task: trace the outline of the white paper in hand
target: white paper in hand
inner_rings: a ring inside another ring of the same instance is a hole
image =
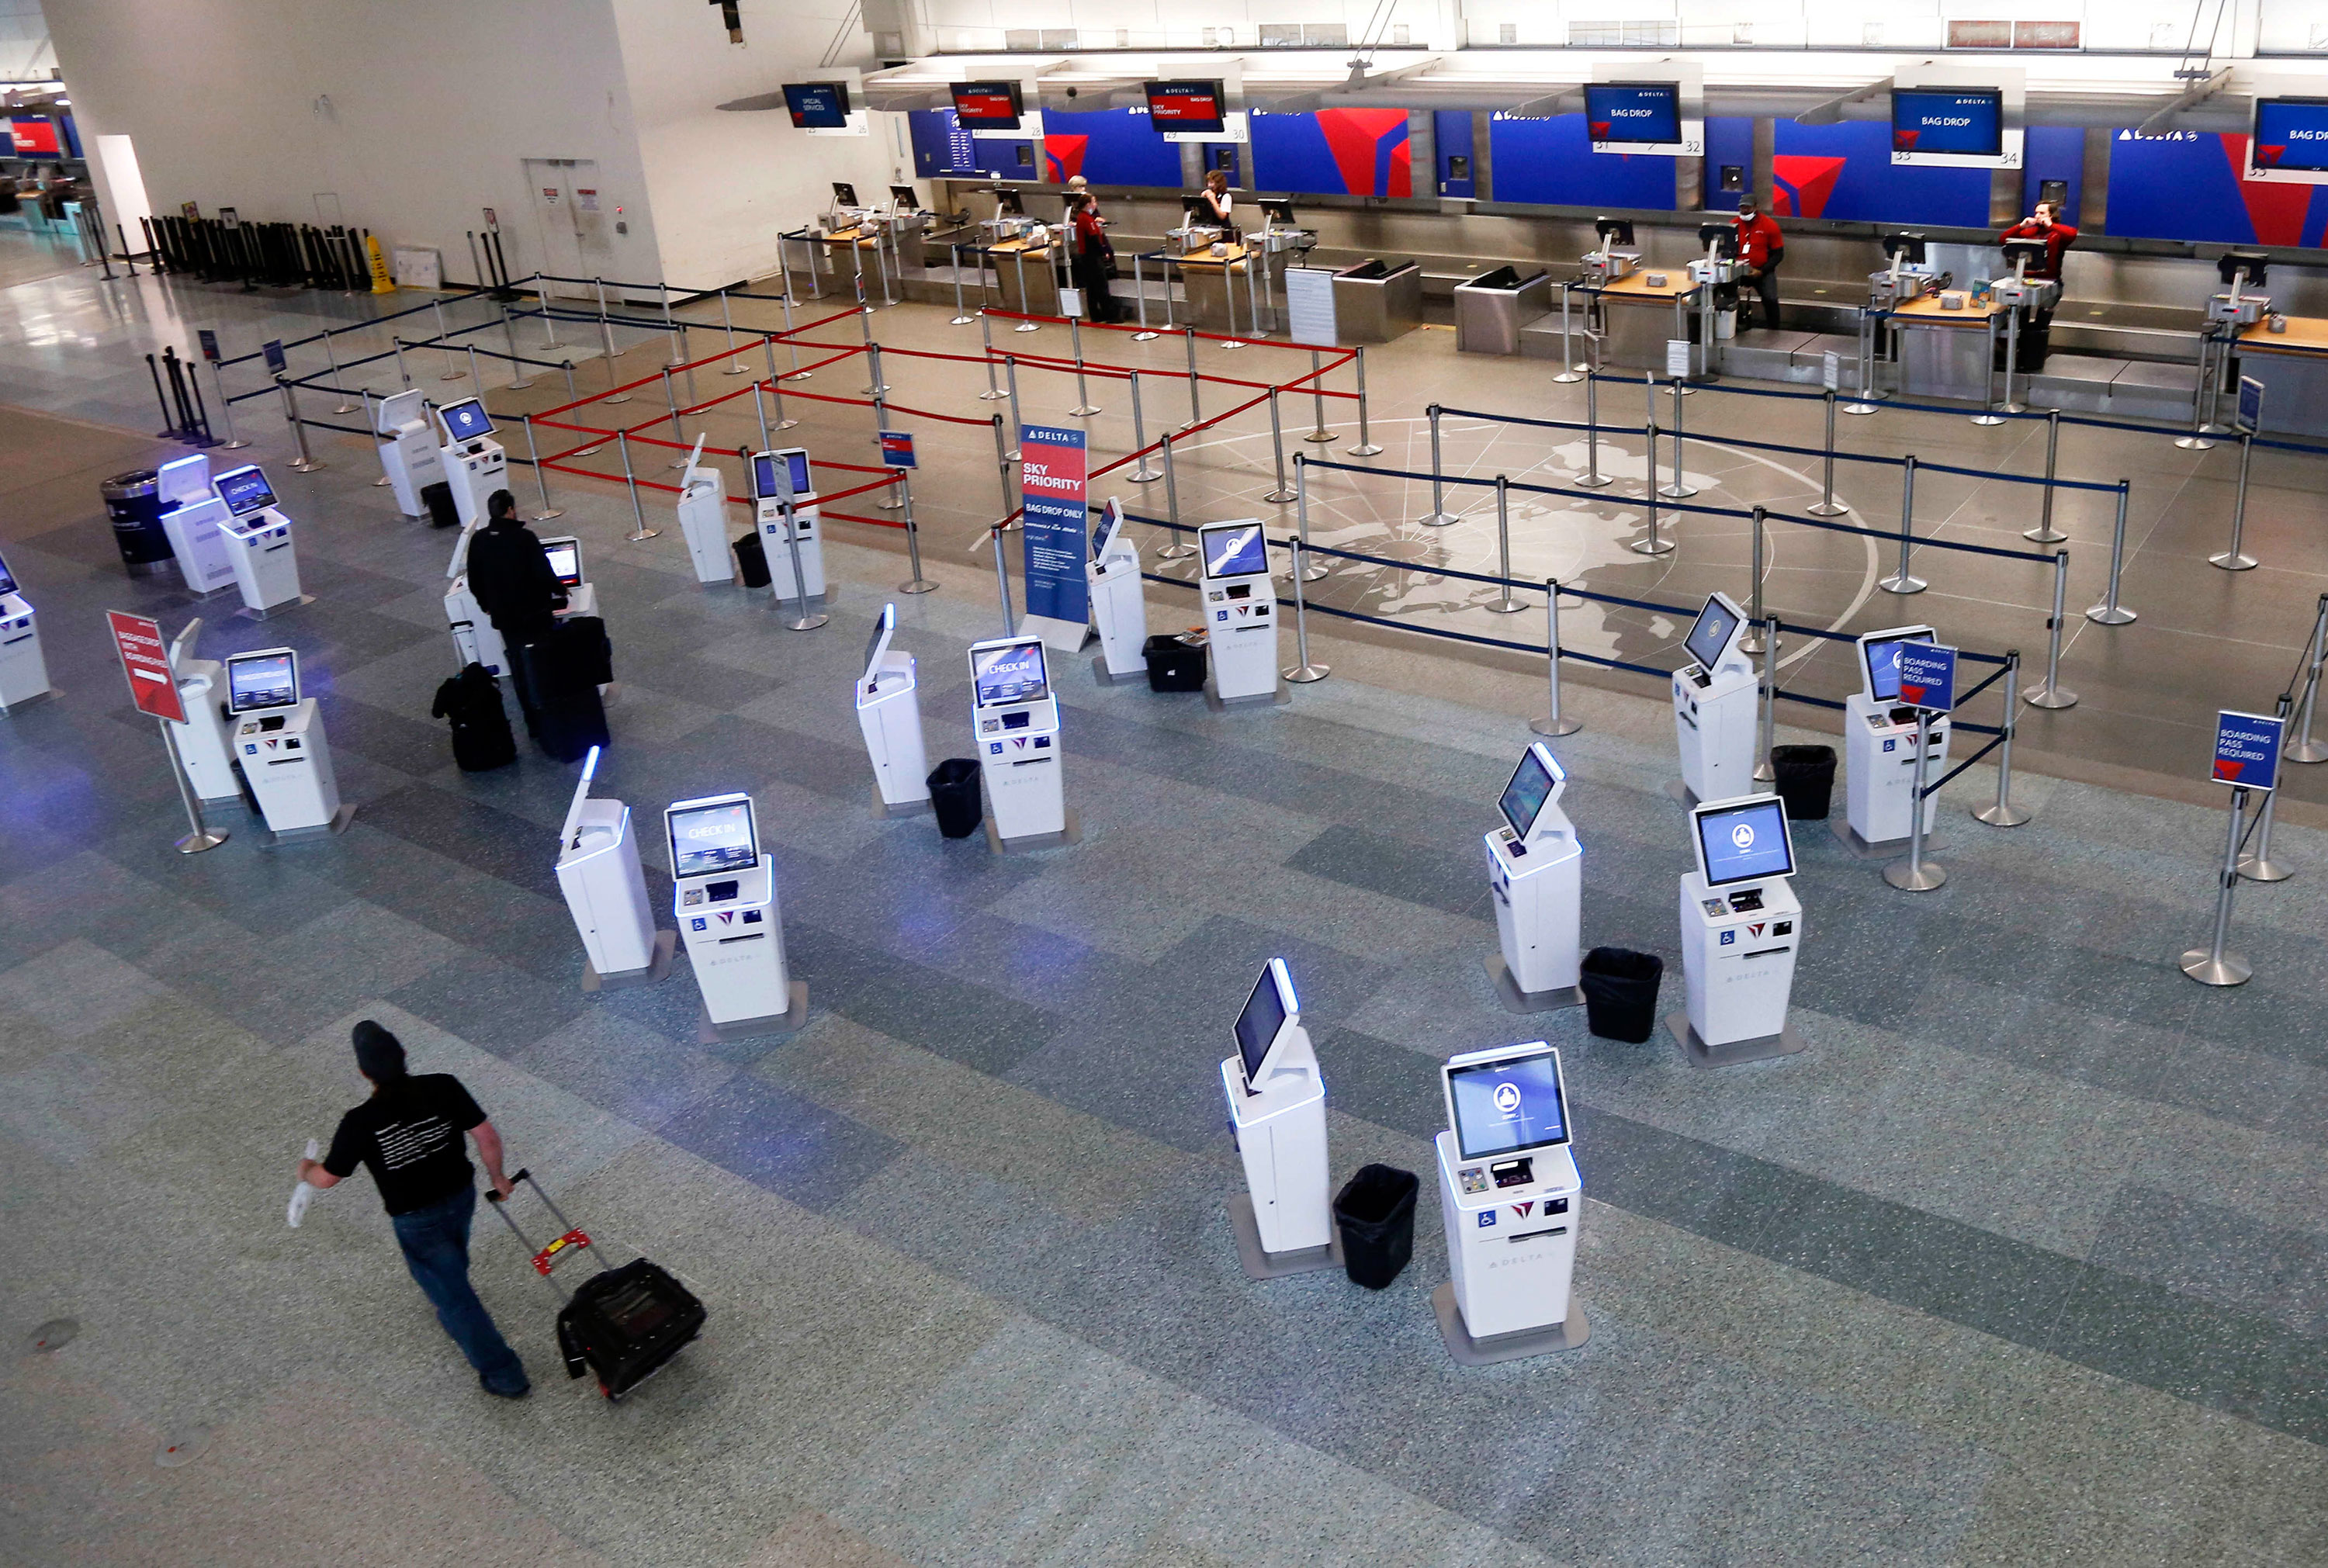
[[[289,1201],[286,1217],[288,1225],[293,1228],[299,1227],[309,1205],[319,1190],[303,1179],[296,1183]],[[320,1144],[318,1140],[309,1139],[305,1145],[305,1158],[312,1160],[320,1158]]]

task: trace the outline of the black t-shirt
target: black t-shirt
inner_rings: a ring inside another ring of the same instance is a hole
[[[388,1213],[395,1216],[449,1199],[474,1182],[474,1170],[466,1156],[464,1135],[487,1118],[455,1076],[442,1074],[404,1077],[381,1085],[369,1100],[344,1113],[323,1164],[327,1172],[344,1180],[361,1164],[370,1169]]]

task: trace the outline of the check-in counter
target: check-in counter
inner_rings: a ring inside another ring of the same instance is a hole
[[[993,265],[1003,307],[1030,315],[1054,316],[1060,315],[1056,270],[1047,238],[1008,239],[985,249],[985,254]]]
[[[2328,319],[2284,317],[2285,330],[2274,333],[2268,318],[2241,329],[2237,343],[2236,372],[2260,381],[2264,386],[2261,427],[2267,433],[2302,436],[2328,436]]]
[[[1901,394],[1910,397],[1926,396],[1985,402],[1992,396],[1995,334],[2006,312],[1993,300],[1967,298],[1962,309],[1945,309],[1938,296],[1928,294],[1893,307],[1889,317],[1894,330]]]
[[[1452,292],[1459,352],[1507,355],[1519,353],[1521,327],[1550,311],[1552,286],[1548,273],[1540,269],[1524,279],[1512,266],[1504,266],[1456,285]]]
[[[1625,276],[1598,288],[1603,339],[1599,362],[1605,368],[1629,368],[1666,374],[1667,341],[1696,342],[1700,315],[1695,306],[1702,286],[1691,282],[1685,267],[1661,269],[1636,268]]]
[[[1417,327],[1422,322],[1422,267],[1417,261],[1389,263],[1376,258],[1336,272],[1332,283],[1338,342],[1344,344],[1386,343]]]
[[[1245,276],[1253,260],[1244,243],[1229,243],[1215,255],[1209,249],[1178,257],[1187,316],[1202,330],[1224,333],[1252,332],[1252,295],[1255,283]]]

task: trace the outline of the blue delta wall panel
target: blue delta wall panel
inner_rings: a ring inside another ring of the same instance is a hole
[[[2068,186],[2062,221],[2073,226],[2079,225],[2082,197],[2083,160],[2086,132],[2082,127],[2035,127],[2025,131],[2023,213],[2033,209],[2043,181],[2060,180]]]
[[[1353,108],[1287,115],[1255,113],[1249,117],[1253,190],[1291,192],[1403,198],[1415,194],[1408,110]]]
[[[1981,229],[1988,224],[1990,170],[1892,165],[1892,133],[1889,122],[1846,122],[1826,127],[1804,127],[1783,117],[1775,122],[1773,213],[1778,216]]]
[[[1490,120],[1491,200],[1501,202],[1668,211],[1676,209],[1675,158],[1666,155],[1598,154],[1591,152],[1582,113],[1542,118],[1509,118],[1498,113]]]
[[[1182,182],[1179,144],[1167,142],[1152,126],[1147,108],[1143,106],[1085,112],[1045,111],[1044,120],[1047,178],[1059,184],[1079,174],[1094,185],[1180,187]]]
[[[2112,235],[2277,247],[2321,247],[2328,239],[2328,187],[2244,180],[2247,138],[2244,135],[2178,131],[2144,138],[2123,129],[2093,133],[2110,136],[2107,226]]]
[[[1753,151],[1753,119],[1741,117],[1713,117],[1705,120],[1705,166],[1703,183],[1704,207],[1710,211],[1736,211],[1740,192],[1723,190],[1721,174],[1725,164],[1741,170],[1744,191],[1760,195],[1754,186]]]
[[[1433,125],[1438,168],[1438,194],[1448,197],[1473,197],[1477,195],[1476,164],[1474,157],[1472,112],[1469,110],[1434,110]],[[1460,158],[1466,174],[1460,178],[1454,177],[1450,159]]]

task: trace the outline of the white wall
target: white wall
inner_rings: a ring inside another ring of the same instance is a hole
[[[0,0],[0,81],[46,80],[58,61],[51,46],[40,0]]]

